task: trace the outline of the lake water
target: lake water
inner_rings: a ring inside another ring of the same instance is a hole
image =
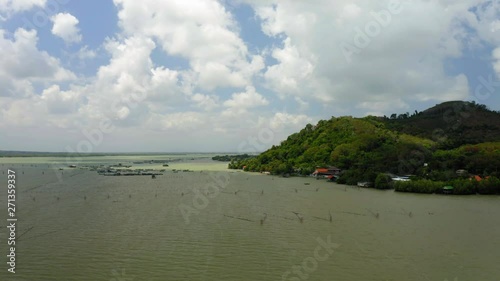
[[[126,156],[84,158],[85,164],[129,162],[148,159],[181,159],[172,163],[165,174],[154,179],[146,176],[120,177],[105,177],[91,171],[75,169],[53,169],[66,166],[65,158],[0,158],[1,180],[0,206],[3,217],[0,233],[0,280],[100,280],[119,281],[162,280],[413,280],[500,280],[500,196],[448,196],[407,194],[345,186],[309,178],[285,178],[225,170],[226,163],[212,162],[206,155]],[[16,274],[7,273],[7,168],[15,169],[17,178],[17,214]],[[190,169],[196,171],[174,173],[170,169]],[[156,164],[142,167],[161,167]]]

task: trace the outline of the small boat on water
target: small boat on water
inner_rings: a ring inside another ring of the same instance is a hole
[[[452,186],[444,186],[442,189],[443,194],[453,194],[454,187]]]
[[[359,187],[372,187],[373,185],[373,183],[371,182],[358,182],[357,185]]]

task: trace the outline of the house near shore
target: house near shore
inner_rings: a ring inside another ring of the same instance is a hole
[[[478,182],[479,182],[485,179],[489,179],[491,177],[487,176],[483,178],[481,176],[477,175],[474,175],[472,176],[468,179],[473,180],[474,180]]]
[[[312,174],[312,176],[317,177],[329,177],[336,176],[340,175],[341,171],[342,170],[336,167],[332,166],[331,167],[325,168],[317,168]]]

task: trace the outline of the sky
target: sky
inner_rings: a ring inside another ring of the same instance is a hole
[[[500,111],[500,1],[460,0],[345,1],[341,0],[168,0],[0,0],[0,150],[79,152],[261,152],[279,143],[308,124],[336,116],[379,116],[420,111],[445,101],[464,100],[485,104],[491,109]]]

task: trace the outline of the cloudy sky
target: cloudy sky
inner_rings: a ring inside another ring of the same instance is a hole
[[[445,100],[471,100],[488,105],[492,109],[500,111],[500,1],[460,0],[357,1],[329,0],[300,1],[296,0],[167,0],[0,0],[0,150],[105,152],[126,151],[199,152],[222,151],[247,152],[265,150],[306,125],[333,116],[387,115],[422,110]]]

